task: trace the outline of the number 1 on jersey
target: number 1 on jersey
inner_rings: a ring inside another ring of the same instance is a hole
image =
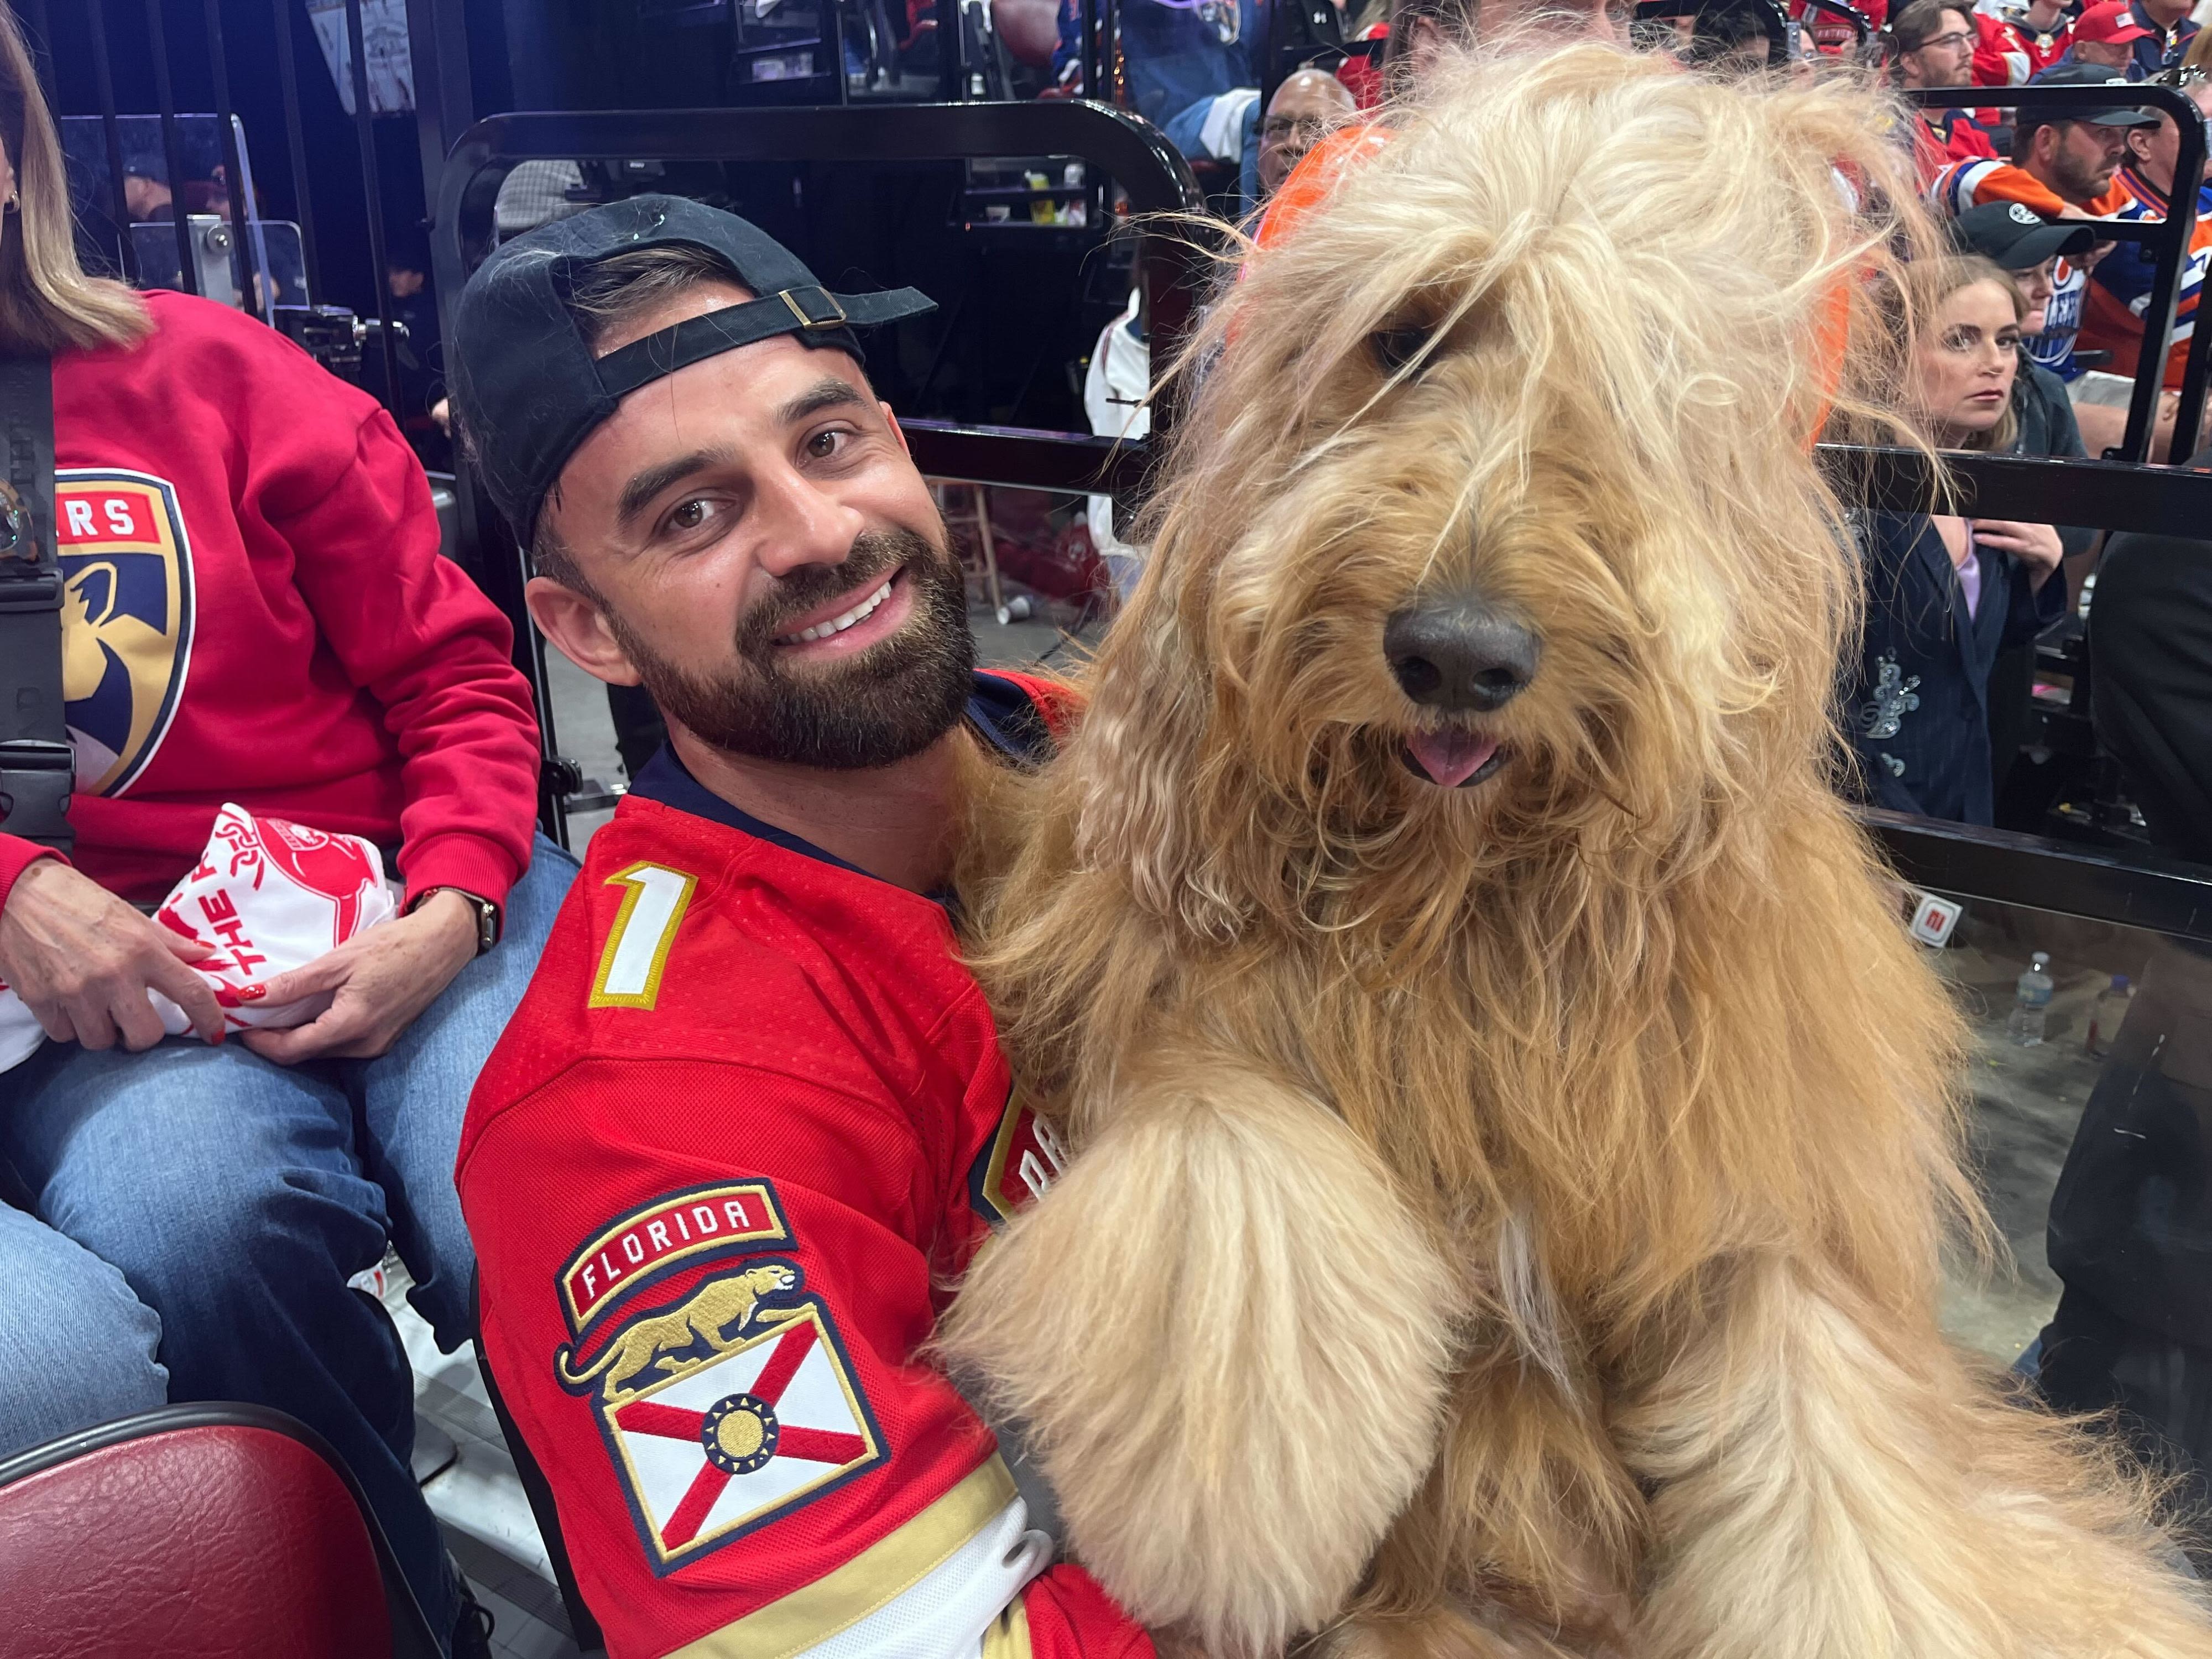
[[[694,875],[642,861],[607,878],[607,884],[626,889],[600,957],[588,1006],[653,1008],[668,955],[696,883]]]

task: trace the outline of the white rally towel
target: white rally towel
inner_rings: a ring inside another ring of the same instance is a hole
[[[222,805],[199,864],[173,887],[154,918],[158,925],[211,944],[213,954],[191,966],[214,989],[228,1029],[283,1028],[305,1024],[327,1006],[327,996],[267,1006],[258,1000],[267,979],[307,964],[364,930],[389,920],[397,909],[376,846],[361,837],[326,833],[271,817],[259,818],[237,805]],[[44,1033],[15,993],[0,983],[0,1072],[21,1062],[44,1041]],[[183,1035],[191,1028],[180,1008],[164,996],[149,994],[169,1035]]]

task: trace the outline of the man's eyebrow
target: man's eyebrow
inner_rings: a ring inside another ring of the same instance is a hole
[[[698,472],[731,462],[735,453],[725,447],[703,448],[641,470],[626,482],[617,501],[617,526],[627,532],[639,516],[664,490]]]
[[[776,425],[791,426],[830,409],[866,404],[869,400],[847,381],[834,376],[827,376],[779,408],[774,416]]]

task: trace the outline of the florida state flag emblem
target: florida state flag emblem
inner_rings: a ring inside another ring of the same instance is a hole
[[[783,1300],[799,1289],[799,1269],[785,1261],[754,1261],[728,1273],[705,1280],[684,1302],[623,1322],[588,1364],[572,1369],[570,1349],[556,1359],[561,1382],[574,1393],[587,1389],[650,1561],[662,1575],[811,1501],[884,1461],[884,1440],[856,1385],[828,1311],[813,1297]]]

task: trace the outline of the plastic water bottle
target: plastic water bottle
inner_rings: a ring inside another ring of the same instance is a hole
[[[2050,958],[2046,952],[2034,952],[2029,968],[2020,975],[2016,986],[2016,1004],[2008,1018],[2008,1031],[2011,1042],[2019,1046],[2034,1046],[2044,1042],[2047,1010],[2054,991],[2054,983],[2047,971]]]
[[[2100,994],[2094,1005],[2085,1039],[2085,1049],[2090,1055],[2101,1057],[2108,1054],[2124,1018],[2131,1000],[2130,979],[2125,975],[2113,975],[2108,988]]]

